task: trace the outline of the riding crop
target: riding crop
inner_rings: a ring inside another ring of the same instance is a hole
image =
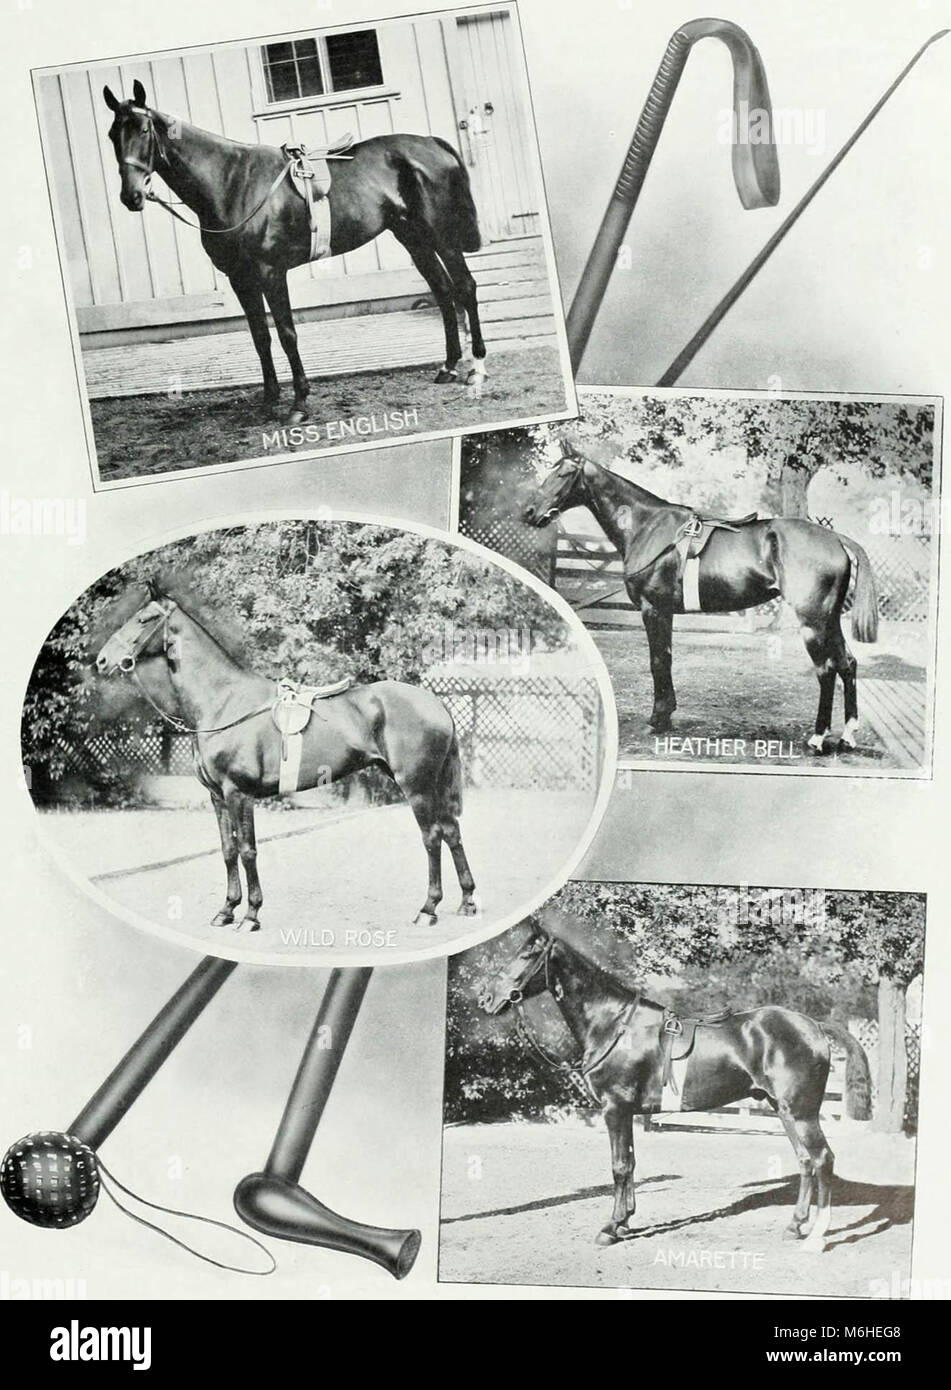
[[[728,46],[733,62],[734,135],[732,161],[734,180],[744,209],[776,205],[780,192],[779,166],[773,136],[772,110],[764,67],[759,53],[746,33],[732,22],[715,19],[699,19],[680,26],[671,37],[641,114],[626,157],[567,316],[567,335],[573,372],[577,372],[627,228],[693,44],[707,37],[719,38]],[[763,140],[750,128],[751,119],[759,123],[766,121],[770,138]]]
[[[865,131],[932,44],[947,34],[950,30],[943,30],[932,35],[900,73],[754,259],[716,306],[700,328],[656,383],[661,387],[669,387],[675,384],[714,331],[769,259],[790,230]]]

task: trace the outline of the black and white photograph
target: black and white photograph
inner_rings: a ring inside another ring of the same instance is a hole
[[[855,775],[930,776],[940,495],[939,475],[940,401],[657,395],[583,389],[579,422],[468,438],[462,445],[460,524],[462,531],[530,569],[566,599],[592,633],[611,674],[618,708],[620,757],[624,765],[696,766]]]
[[[628,1343],[633,1375],[769,1380],[775,1365],[890,1365],[922,1380],[936,1363],[930,1332],[951,1294],[947,1176],[951,973],[944,404],[950,390],[949,1],[737,0],[712,17],[658,0],[270,0],[162,0],[13,0],[4,17],[2,475],[0,486],[0,797],[6,934],[0,996],[0,1325],[11,1373],[38,1385],[76,1370],[247,1376],[251,1356],[282,1382],[314,1375],[314,1335],[339,1303],[465,1305],[580,1303]],[[541,1376],[565,1336],[534,1340],[521,1359]]]
[[[910,1273],[926,902],[917,894],[573,881],[528,922],[449,962],[440,1278],[453,1281],[822,1295],[858,1298],[893,1297]]]
[[[222,954],[307,965],[435,955],[497,931],[546,894],[589,843],[613,782],[614,751],[609,682],[585,630],[537,584],[479,551],[411,530],[344,520],[299,519],[218,527],[151,550],[106,573],[65,612],[43,645],[27,690],[22,727],[24,775],[47,841],[98,900],[133,923]],[[512,832],[531,824],[531,839]]]
[[[516,6],[502,5],[139,56],[108,58],[33,74],[96,486],[104,486],[243,461],[263,461],[573,414],[574,399]]]

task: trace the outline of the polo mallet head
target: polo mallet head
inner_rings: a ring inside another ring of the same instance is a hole
[[[27,1135],[10,1146],[0,1165],[0,1191],[6,1204],[15,1215],[32,1224],[47,1228],[63,1228],[79,1224],[92,1212],[98,1199],[100,1184],[96,1155],[92,1148],[76,1136],[56,1131],[39,1131]]]
[[[579,367],[621,245],[691,49],[697,41],[711,36],[726,43],[733,61],[733,132],[732,165],[735,184],[744,209],[775,206],[780,196],[780,175],[773,133],[772,109],[765,72],[760,54],[745,31],[727,20],[699,19],[680,26],[672,36],[653,83],[567,317],[567,333],[573,371]]]

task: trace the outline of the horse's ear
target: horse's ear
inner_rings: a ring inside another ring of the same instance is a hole
[[[141,107],[147,106],[145,89],[140,80],[136,79],[133,84],[133,95],[132,99],[134,104]]]
[[[103,89],[103,95],[106,106],[115,114],[119,111],[120,103],[108,85],[105,85]]]

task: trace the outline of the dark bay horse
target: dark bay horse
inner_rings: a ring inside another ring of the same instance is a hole
[[[803,1014],[772,1005],[723,1016],[697,1026],[677,1104],[665,1103],[664,1080],[665,1027],[671,1012],[641,995],[530,919],[531,932],[524,946],[479,992],[480,1007],[493,1016],[549,990],[583,1056],[572,1071],[583,1078],[601,1110],[609,1134],[614,1185],[614,1210],[596,1240],[606,1246],[637,1234],[628,1224],[635,1211],[633,1116],[674,1108],[689,1111],[708,1111],[747,1097],[767,1100],[780,1119],[797,1158],[800,1174],[800,1191],[786,1235],[804,1241],[804,1248],[822,1251],[831,1219],[831,1186],[834,1157],[818,1121],[830,1067],[830,1038],[845,1047],[847,1058],[846,1085],[855,1119],[869,1118],[870,1074],[864,1050],[845,1028],[814,1021]],[[565,1070],[527,1032],[543,1059]],[[668,1029],[675,1050],[684,1033]],[[682,1030],[696,1021],[676,1020]],[[817,1214],[809,1221],[814,1195]]]
[[[857,641],[876,642],[878,629],[878,598],[867,552],[852,540],[806,519],[782,518],[747,518],[714,528],[699,558],[697,609],[720,614],[754,607],[780,595],[794,610],[820,686],[817,719],[807,745],[816,753],[828,751],[837,674],[843,682],[845,721],[837,751],[855,750],[858,719],[857,663],[843,636],[841,619],[854,563],[856,576],[852,610],[852,635]],[[569,508],[586,506],[622,559],[626,593],[641,613],[648,640],[655,697],[649,726],[660,733],[669,730],[677,704],[672,677],[673,614],[686,612],[684,574],[677,542],[682,529],[695,523],[691,507],[666,501],[564,446],[565,453],[522,514],[525,522],[541,528]]]
[[[242,667],[182,605],[150,584],[147,601],[111,635],[95,657],[99,675],[128,674],[154,710],[177,732],[192,733],[196,775],[209,792],[218,822],[227,876],[226,899],[211,925],[231,925],[243,894],[237,865],[240,857],[247,881],[248,907],[238,930],[257,931],[263,897],[256,865],[254,798],[278,794],[283,740],[270,712],[278,693],[275,682]],[[417,919],[433,925],[442,895],[442,844],[448,844],[462,891],[461,916],[477,915],[473,880],[461,839],[462,770],[454,722],[446,707],[426,689],[401,682],[379,680],[318,701],[302,737],[298,789],[327,785],[373,765],[387,771],[403,792],[420,827],[429,862],[429,892]]]
[[[306,205],[286,177],[274,187],[287,161],[277,147],[238,143],[148,107],[144,87],[136,80],[131,100],[120,101],[106,85],[103,96],[113,118],[109,133],[120,171],[122,204],[139,214],[152,195],[151,178],[156,173],[195,215],[205,251],[217,269],[227,275],[246,316],[263,373],[265,407],[271,412],[280,398],[265,308],[267,302],[292,373],[295,399],[290,423],[306,420],[309,386],[297,347],[297,337],[286,281],[286,271],[310,260],[310,226]],[[347,159],[333,160],[329,195],[332,257],[350,252],[389,230],[404,247],[433,293],[445,325],[446,357],[435,381],[455,381],[462,354],[456,306],[467,314],[473,363],[467,379],[477,391],[485,374],[486,349],[481,330],[475,283],[462,253],[478,251],[482,241],[466,168],[452,146],[437,137],[396,134],[374,137],[350,146]]]

